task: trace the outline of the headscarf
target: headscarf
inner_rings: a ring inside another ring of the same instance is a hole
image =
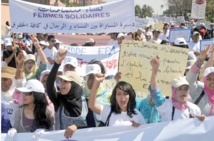
[[[73,81],[70,82],[72,86],[68,94],[66,95],[57,95],[61,98],[62,102],[61,100],[62,103],[65,108],[65,114],[68,116],[73,117],[77,117],[77,115],[81,115],[82,109],[82,98],[81,98],[83,90],[82,87]],[[63,104],[65,103],[70,103],[68,104]]]
[[[15,81],[16,80],[12,79],[12,84],[8,91],[6,92],[1,91],[1,101],[8,102],[12,101],[13,100],[12,96],[14,92],[16,87],[15,86]]]
[[[24,68],[24,72],[26,80],[35,79],[33,78],[37,79],[36,76],[38,71],[38,67],[35,61],[33,62],[35,62],[33,71],[28,74],[25,69],[25,65],[23,66]]]
[[[179,110],[184,110],[188,108],[187,103],[187,101],[183,103],[182,103],[178,101],[177,102],[176,95],[176,87],[175,89],[172,85],[172,96],[171,100],[172,98],[172,103],[175,108]],[[189,95],[189,90],[188,93]]]
[[[204,90],[211,104],[214,105],[214,90],[209,89],[207,86],[207,76],[210,74],[214,74],[214,72],[212,72],[210,73],[203,77],[205,78],[203,78],[204,84]]]

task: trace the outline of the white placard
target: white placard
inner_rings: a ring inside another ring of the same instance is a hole
[[[169,41],[170,43],[174,43],[176,38],[183,38],[187,41],[185,42],[188,42],[190,41],[191,33],[191,29],[171,29],[169,35]]]
[[[77,58],[78,62],[78,66],[76,69],[76,70],[81,76],[85,76],[86,72],[86,66],[92,59],[98,60],[102,62],[106,70],[106,76],[113,75],[114,75],[117,73],[118,69],[119,48],[120,47],[110,46],[96,46],[92,47],[74,46],[69,46],[63,45],[62,48],[68,50],[67,56],[71,56]]]

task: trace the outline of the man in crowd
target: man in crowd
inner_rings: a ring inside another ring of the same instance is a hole
[[[10,38],[6,38],[4,41],[5,47],[6,48],[3,52],[3,62],[4,60],[6,64],[10,67],[16,68],[16,61],[15,57],[17,54],[18,48],[12,47],[12,40]]]
[[[56,56],[57,54],[57,50],[54,46],[55,42],[55,36],[51,35],[48,36],[48,40],[49,46],[48,47],[44,49],[44,52],[47,58],[48,62],[48,69],[51,70],[55,61]]]
[[[160,30],[156,29],[154,30],[153,31],[153,38],[148,42],[159,44],[163,41],[159,38],[160,34]]]
[[[197,57],[200,53],[200,42],[199,41],[200,33],[196,31],[194,32],[193,33],[192,38],[192,42],[191,40],[188,44],[190,51],[194,51],[194,53]]]

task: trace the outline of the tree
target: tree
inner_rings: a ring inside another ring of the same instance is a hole
[[[191,11],[192,0],[167,0],[167,2],[169,9],[165,11],[164,10],[164,14],[170,14],[178,16],[184,16],[186,20],[188,18],[187,15],[187,13],[190,13]]]
[[[135,16],[137,16],[141,18],[142,17],[142,13],[140,5],[136,5],[135,8]]]
[[[76,7],[80,6],[78,3],[74,2],[73,3],[69,3],[69,7]]]
[[[214,22],[214,1],[212,0],[207,0],[206,13],[206,19],[209,21]]]
[[[60,1],[66,5],[66,7],[78,7],[80,5],[78,3],[74,2],[70,3],[69,0],[62,0]]]
[[[141,9],[140,5],[136,5],[135,8],[135,16],[137,16],[141,18],[144,18],[148,16],[149,17],[151,17],[154,11],[152,7],[151,6],[143,5]]]

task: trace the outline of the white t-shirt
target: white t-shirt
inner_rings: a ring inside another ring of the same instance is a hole
[[[179,110],[175,108],[173,119],[173,120],[182,119],[189,119],[190,117],[190,112],[192,116],[194,116],[201,115],[201,111],[199,107],[196,105],[190,102],[187,102],[188,107],[185,111]],[[155,108],[158,110],[158,111],[161,117],[161,118],[162,123],[164,121],[171,121],[172,119],[172,109],[173,105],[171,99],[166,99],[166,101],[160,106]]]
[[[56,48],[54,47],[51,49],[49,49],[48,47],[44,49],[44,52],[47,58],[52,58],[50,59],[55,60],[56,58],[57,52],[58,52]],[[48,69],[51,70],[53,66],[53,64],[50,64],[48,61]]]
[[[152,39],[148,42],[159,44],[163,41],[162,40],[158,38],[159,39],[155,40]]]
[[[200,42],[196,43],[193,42],[189,42],[188,44],[190,51],[200,52]]]
[[[112,45],[116,47],[117,47],[121,46],[119,45],[117,40],[115,40],[111,39],[108,43],[108,45]]]
[[[170,32],[165,33],[167,34],[161,33],[159,37],[161,40],[165,40],[168,41],[169,33]]]
[[[122,112],[119,114],[112,113],[109,120],[109,126],[130,126],[132,125],[131,121],[133,121],[139,124],[146,124],[146,123],[141,113],[137,110],[136,111],[135,109],[136,115],[133,114],[132,118],[127,115],[127,112]],[[100,115],[96,114],[96,118],[101,121],[105,123],[109,114],[111,109],[110,105],[100,105],[101,107],[101,111]]]

